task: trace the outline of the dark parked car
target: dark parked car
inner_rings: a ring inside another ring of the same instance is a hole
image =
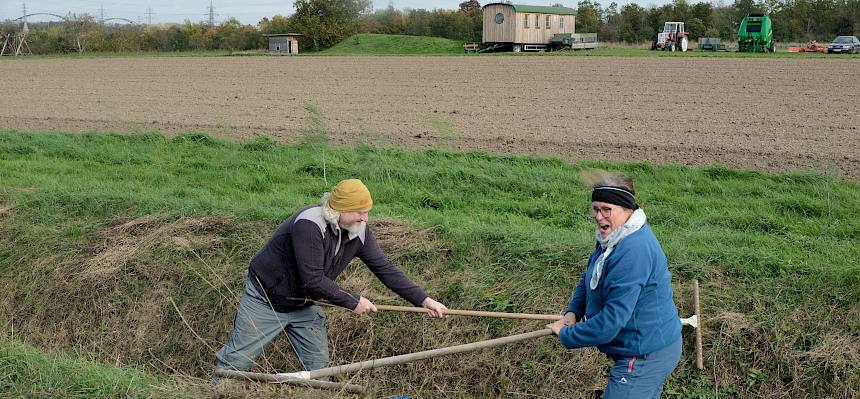
[[[843,53],[856,54],[860,53],[860,40],[855,36],[838,36],[831,43],[827,45],[827,53]]]

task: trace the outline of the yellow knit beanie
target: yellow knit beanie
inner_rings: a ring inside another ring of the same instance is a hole
[[[328,201],[329,207],[333,210],[340,212],[349,212],[362,211],[371,209],[373,203],[370,192],[360,179],[348,179],[340,182],[331,190]]]

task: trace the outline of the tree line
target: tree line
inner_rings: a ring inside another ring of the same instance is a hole
[[[689,3],[685,0],[675,0],[670,4],[646,8],[633,3],[619,7],[614,1],[604,8],[596,1],[584,0],[577,3],[576,32],[597,32],[601,41],[637,43],[653,40],[666,21],[682,21],[693,39],[700,37],[717,37],[731,41],[737,39],[737,30],[742,19],[750,13],[764,13],[772,19],[775,40],[787,42],[804,42],[811,40],[828,41],[838,35],[860,35],[860,0],[735,0],[731,5],[717,5],[707,2]]]
[[[183,24],[166,26],[154,25],[133,25],[101,24],[94,17],[87,15],[75,16],[64,22],[51,22],[29,23],[26,39],[29,47],[34,54],[46,54],[88,52],[100,52],[183,51],[228,49],[243,50],[260,48],[264,38],[260,29],[251,25],[244,25],[234,18],[230,18],[217,26],[211,26],[205,23],[194,23],[187,21]],[[0,26],[0,41],[3,37],[3,33],[17,33],[21,28],[19,24],[14,24],[7,21]]]
[[[466,41],[480,41],[482,32],[481,4],[476,0],[463,1],[456,10],[396,9],[392,6],[379,10],[372,10],[370,0],[295,0],[293,15],[264,18],[255,25],[241,24],[236,18],[229,18],[215,26],[200,22],[166,25],[106,25],[89,15],[71,15],[67,22],[31,23],[27,39],[33,53],[110,52],[221,50],[244,50],[267,48],[265,34],[286,33],[301,33],[300,44],[302,51],[326,49],[355,33],[375,33],[441,37]],[[703,2],[689,3],[685,0],[675,0],[668,5],[645,7],[635,4],[627,4],[620,7],[614,2],[603,8],[596,0],[581,0],[576,6],[576,32],[598,33],[599,41],[640,43],[652,40],[665,21],[683,21],[694,40],[701,36],[718,37],[730,41],[735,40],[740,20],[749,13],[762,12],[772,17],[775,40],[802,42],[812,39],[826,41],[837,35],[860,35],[860,0],[736,0],[731,4]],[[20,31],[20,24],[8,20],[0,24],[0,41],[6,33]]]

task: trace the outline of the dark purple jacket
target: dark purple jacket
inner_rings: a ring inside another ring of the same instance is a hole
[[[355,308],[360,298],[359,294],[342,288],[334,281],[353,258],[357,257],[362,260],[378,279],[390,289],[414,305],[419,306],[428,295],[389,260],[379,247],[370,228],[366,227],[358,234],[350,238],[347,231],[326,222],[323,217],[321,205],[302,208],[280,225],[274,234],[252,259],[249,266],[249,275],[257,291],[267,299],[277,312],[287,312],[311,305],[306,299],[324,299],[336,305],[351,309]]]

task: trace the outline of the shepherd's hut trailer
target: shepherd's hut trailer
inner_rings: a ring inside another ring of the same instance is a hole
[[[578,48],[573,43],[583,40],[574,34],[576,10],[566,7],[535,6],[503,3],[488,3],[482,8],[483,14],[483,28],[482,41],[486,49],[496,49],[509,48],[515,52],[524,51],[539,51],[563,48]],[[593,39],[596,45],[596,34]]]
[[[269,52],[273,54],[298,54],[299,50],[298,43],[298,37],[303,35],[296,33],[286,33],[284,34],[265,34],[264,36],[268,37],[269,43]]]

